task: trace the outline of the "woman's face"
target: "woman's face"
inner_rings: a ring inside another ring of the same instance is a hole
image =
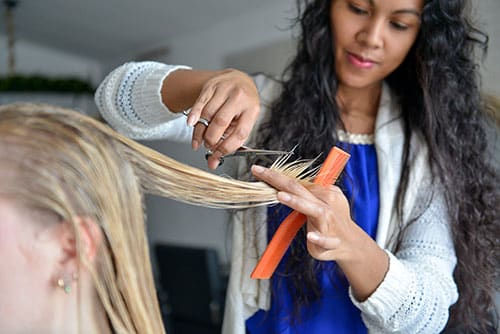
[[[31,214],[15,205],[10,200],[0,197],[0,310],[0,333],[21,333],[36,332],[42,330],[48,321],[50,312],[54,311],[50,302],[55,291],[55,283],[52,279],[53,271],[54,253],[55,249],[48,223],[43,215]]]
[[[420,27],[420,19],[424,0],[333,0],[330,11],[332,35],[334,41],[335,69],[340,85],[356,88],[362,88],[380,84],[383,80],[401,64],[415,41]]]

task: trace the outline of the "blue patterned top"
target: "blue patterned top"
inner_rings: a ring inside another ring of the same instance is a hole
[[[290,272],[286,270],[284,264],[290,255],[288,250],[271,280],[272,291],[271,298],[271,306],[269,311],[260,310],[246,321],[247,334],[298,334],[325,333],[345,334],[367,333],[367,329],[361,319],[360,311],[352,303],[348,294],[348,282],[334,261],[322,262],[317,274],[318,280],[322,290],[322,296],[300,312],[300,319],[293,319],[293,305],[289,290],[290,282]],[[379,209],[379,193],[376,151],[372,141],[367,144],[354,143],[344,141],[338,144],[341,148],[350,153],[351,157],[345,168],[340,186],[350,202],[353,220],[374,239],[376,234]],[[290,209],[281,205],[268,208],[268,239],[272,237],[279,224],[289,213]]]

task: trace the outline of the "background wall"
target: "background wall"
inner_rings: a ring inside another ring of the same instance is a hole
[[[500,13],[500,0],[475,0],[477,10],[476,8],[479,23],[489,35],[489,45],[487,57],[481,68],[484,92],[500,96],[500,21],[498,20]]]
[[[73,76],[89,81],[96,85],[101,81],[103,73],[101,62],[97,59],[87,57],[52,48],[19,38],[16,42],[15,48],[16,60],[16,73],[29,75],[38,74],[54,77],[65,76],[63,77]],[[6,47],[7,43],[6,36],[0,33],[0,76],[6,75],[7,71],[7,56]]]

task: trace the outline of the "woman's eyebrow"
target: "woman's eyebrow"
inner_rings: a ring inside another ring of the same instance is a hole
[[[401,9],[393,12],[395,14],[412,14],[418,17],[419,18],[421,17],[421,13],[417,10],[413,9]]]
[[[412,14],[418,17],[419,19],[421,16],[421,12],[415,9],[409,8],[407,9],[399,9],[393,12],[393,14]],[[373,0],[364,0],[367,1],[371,6],[375,6],[375,1]]]

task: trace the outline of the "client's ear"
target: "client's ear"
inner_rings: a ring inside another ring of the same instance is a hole
[[[71,221],[64,221],[56,225],[56,236],[58,243],[58,260],[59,264],[54,276],[58,288],[62,288],[68,295],[72,289],[72,282],[79,281],[80,274],[83,274],[80,270],[81,260],[86,262],[90,267],[94,262],[99,248],[102,241],[102,231],[94,220],[88,217],[76,217]],[[77,246],[77,240],[81,242]],[[78,249],[81,254],[78,254]]]
[[[59,227],[60,229],[58,235],[62,251],[61,264],[65,266],[67,270],[73,271],[77,271],[79,263],[75,234],[79,236],[80,243],[80,250],[82,257],[91,263],[94,261],[99,247],[102,241],[102,232],[100,228],[94,220],[88,217],[81,217],[79,216],[74,218],[73,217],[74,225],[68,221],[63,221]]]

